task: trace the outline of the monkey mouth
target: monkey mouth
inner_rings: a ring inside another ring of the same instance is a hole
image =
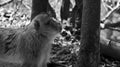
[[[59,32],[61,32],[62,28],[62,26],[59,22],[58,24],[58,21],[52,18],[52,19],[49,21],[53,23],[52,26],[53,28]]]

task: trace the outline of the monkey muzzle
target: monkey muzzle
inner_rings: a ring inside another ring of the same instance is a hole
[[[62,28],[62,27],[61,23],[57,20],[53,18],[51,18],[50,22],[54,23],[52,25],[53,28],[59,32],[61,32]]]

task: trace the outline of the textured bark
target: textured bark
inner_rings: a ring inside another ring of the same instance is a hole
[[[98,67],[100,58],[100,49],[99,40],[100,30],[99,28],[100,24],[99,26],[100,22],[100,0],[83,0],[83,11],[82,20],[81,35],[81,42],[79,54],[78,67]]]

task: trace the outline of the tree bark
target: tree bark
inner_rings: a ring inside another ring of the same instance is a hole
[[[50,5],[48,0],[32,0],[32,7],[31,20],[37,15],[42,12],[44,12],[49,13],[52,17],[56,18],[56,16],[55,12],[51,6]]]
[[[63,0],[62,2],[61,11],[60,9],[61,15],[61,19],[63,20],[64,18],[66,21],[69,16],[69,12],[70,4],[70,0]]]
[[[100,0],[83,0],[83,12],[82,19],[81,34],[81,42],[79,54],[78,67],[98,67],[100,59],[100,47],[99,42],[100,28],[99,30],[100,26]]]
[[[42,12],[47,12],[47,7],[49,3],[48,4],[48,0],[32,0],[32,9],[31,20],[37,15]]]

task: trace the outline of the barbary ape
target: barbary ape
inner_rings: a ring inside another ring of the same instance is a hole
[[[60,32],[62,27],[61,27],[60,23],[58,23],[54,20],[47,14],[46,13],[42,13],[38,15],[37,15],[28,26],[25,27],[27,28],[21,29],[23,28],[17,29],[13,29],[1,28],[0,31],[0,61],[8,62],[13,63],[19,63],[23,66],[21,67],[47,67],[47,62],[49,58],[51,49],[51,44],[54,39]]]

